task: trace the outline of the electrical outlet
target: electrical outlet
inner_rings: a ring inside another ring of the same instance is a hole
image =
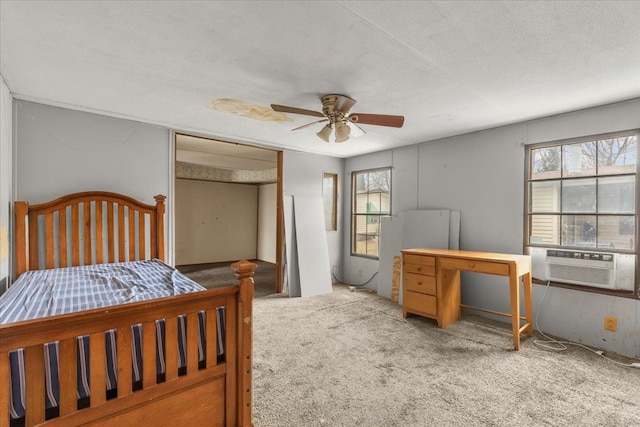
[[[604,322],[604,328],[605,330],[615,332],[617,329],[617,318],[612,316],[606,316]]]

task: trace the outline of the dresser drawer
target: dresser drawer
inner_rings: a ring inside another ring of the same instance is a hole
[[[403,294],[403,301],[404,309],[413,313],[434,317],[437,315],[437,301],[435,296],[405,290]]]
[[[403,254],[403,260],[404,272],[407,273],[421,274],[435,276],[435,257],[406,254]]]
[[[440,259],[440,265],[442,269],[452,269],[482,273],[491,274],[502,275],[506,276],[509,275],[509,266],[506,264],[502,264],[491,262],[487,262],[463,259],[446,258],[444,257]]]
[[[435,276],[428,276],[410,273],[405,273],[403,277],[403,285],[405,290],[421,293],[425,294],[436,295],[436,280]]]

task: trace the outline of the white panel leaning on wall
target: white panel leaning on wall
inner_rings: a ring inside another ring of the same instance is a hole
[[[397,295],[393,290],[393,281],[394,257],[400,257],[402,249],[426,248],[459,249],[459,241],[461,213],[457,211],[443,210],[409,210],[402,212],[397,216],[382,217],[381,228],[379,263],[379,278],[377,290],[378,295],[388,298]],[[399,303],[402,304],[402,294],[398,288]]]

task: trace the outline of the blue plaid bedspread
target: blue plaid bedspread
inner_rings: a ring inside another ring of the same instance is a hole
[[[23,273],[18,279],[0,298],[0,324],[4,324],[62,314],[200,291],[206,289],[158,259],[149,260],[30,271]],[[11,418],[21,418],[25,415],[24,394],[24,353],[22,349],[10,352],[11,382]],[[55,408],[59,403],[59,389],[57,362],[58,356],[58,341],[45,345],[46,373],[46,408]],[[78,398],[90,397],[89,381],[90,371],[88,356],[89,352],[89,336],[77,337],[78,371]],[[105,334],[107,358],[106,390],[114,390],[117,386],[116,330],[110,330]],[[132,330],[132,353],[134,382],[140,381],[142,373],[141,346],[141,325],[133,325]],[[156,351],[157,373],[164,374],[164,321],[159,319],[156,323]],[[186,317],[178,317],[179,368],[186,366]],[[224,306],[217,309],[217,356],[224,353]],[[200,327],[199,360],[204,360],[204,333],[205,312],[200,312],[199,318]]]

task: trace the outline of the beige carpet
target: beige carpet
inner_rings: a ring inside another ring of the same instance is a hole
[[[398,304],[363,291],[352,292],[339,284],[330,295],[290,299],[277,294],[256,299],[254,312],[254,423],[256,427],[277,426],[640,426],[640,369],[620,367],[583,349],[572,347],[564,353],[553,353],[536,348],[531,338],[524,339],[520,352],[513,351],[511,332],[505,324],[467,317],[445,329],[438,329],[434,321],[414,316],[404,320]]]

